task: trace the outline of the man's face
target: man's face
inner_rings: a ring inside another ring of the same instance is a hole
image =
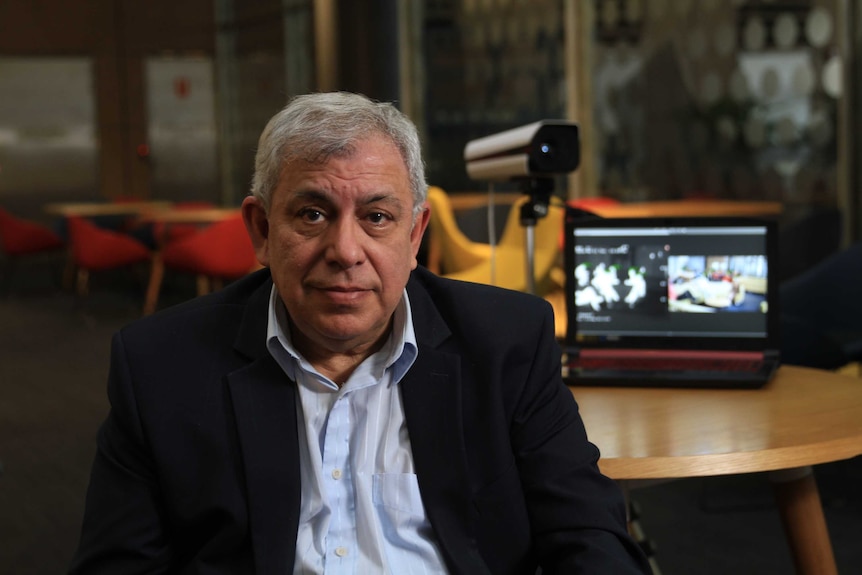
[[[299,350],[310,356],[338,353],[362,354],[372,351],[387,331],[391,316],[399,301],[411,270],[417,266],[416,257],[428,219],[428,209],[413,218],[413,200],[407,170],[396,146],[383,136],[373,136],[359,142],[350,157],[332,158],[321,165],[295,161],[287,165],[273,194],[268,218],[256,198],[245,198],[243,213],[260,262],[270,267],[275,285],[293,323],[292,337]]]

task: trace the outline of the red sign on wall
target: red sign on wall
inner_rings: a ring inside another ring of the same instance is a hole
[[[190,90],[190,82],[188,78],[183,76],[179,76],[174,79],[173,84],[174,92],[178,99],[182,99],[186,98],[189,94]]]

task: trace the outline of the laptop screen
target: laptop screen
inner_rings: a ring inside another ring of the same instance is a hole
[[[777,289],[769,273],[777,264],[774,222],[739,218],[666,218],[612,219],[587,218],[570,215],[566,223],[566,288],[568,323],[567,344],[573,347],[625,347],[671,349],[763,350],[774,345],[775,297]]]

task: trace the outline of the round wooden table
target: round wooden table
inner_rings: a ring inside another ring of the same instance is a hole
[[[45,204],[44,211],[49,214],[65,217],[70,217],[74,216],[85,217],[117,215],[140,215],[155,211],[169,209],[173,202],[156,200],[154,201],[135,201],[113,202],[106,201],[82,202],[58,202]]]
[[[862,454],[862,379],[809,368],[782,366],[769,384],[757,390],[571,387],[572,392],[579,404],[589,437],[601,450],[600,469],[615,480],[698,477],[755,472],[769,472],[798,573],[833,574],[837,570],[818,492],[810,466],[849,458]]]

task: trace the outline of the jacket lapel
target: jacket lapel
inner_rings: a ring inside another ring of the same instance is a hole
[[[256,573],[264,574],[289,573],[293,571],[300,502],[300,483],[295,384],[289,380],[265,348],[267,308],[272,283],[268,280],[249,300],[236,343],[236,349],[253,360],[247,366],[228,375],[228,381],[244,464],[251,535]]]
[[[402,398],[420,490],[426,513],[432,525],[450,570],[456,573],[480,574],[488,572],[477,548],[470,515],[472,505],[464,439],[459,356],[436,348],[449,337],[450,332],[426,291],[412,281],[408,288],[419,350],[417,360],[400,384],[402,388]]]

